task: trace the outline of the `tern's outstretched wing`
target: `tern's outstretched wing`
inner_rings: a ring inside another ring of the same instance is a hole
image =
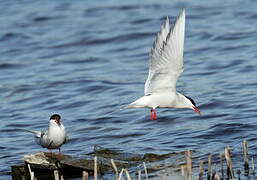
[[[157,92],[176,91],[176,83],[178,78],[183,71],[183,55],[184,45],[185,23],[185,9],[182,9],[172,29],[169,28],[169,21],[168,16],[165,22],[161,27],[161,31],[157,35],[156,39],[150,53],[149,70],[148,78],[145,84],[145,95],[151,94]]]

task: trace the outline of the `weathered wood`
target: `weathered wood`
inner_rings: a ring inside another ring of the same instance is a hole
[[[15,180],[21,179],[24,180],[29,178],[31,177],[26,178],[26,176],[30,176],[26,173],[26,169],[25,165],[13,165],[15,166],[11,166],[12,174],[12,179]]]
[[[82,176],[82,180],[88,180],[88,173],[85,171],[83,171]]]
[[[186,159],[187,165],[186,166],[187,170],[186,173],[187,171],[186,176],[187,180],[191,180],[192,178],[192,152],[193,151],[190,150],[186,151],[185,156],[186,154]]]
[[[31,169],[30,164],[27,165],[29,170],[30,176],[30,178],[31,180],[35,180],[34,173]]]
[[[97,180],[97,156],[95,156],[94,159],[94,180]]]
[[[113,168],[115,172],[115,179],[118,180],[118,175],[119,177],[118,170],[118,169],[113,159],[111,159],[111,163]]]
[[[204,161],[202,160],[200,161],[199,172],[199,180],[203,180],[204,172]]]
[[[234,179],[234,174],[232,165],[231,154],[231,148],[225,148],[225,156],[227,164],[227,175],[229,179]]]
[[[58,170],[54,170],[54,178],[55,180],[59,180],[59,175]]]
[[[243,150],[244,164],[244,168],[245,176],[248,176],[249,174],[249,169],[248,154],[248,143],[245,139],[243,142]]]
[[[209,154],[208,159],[208,170],[207,179],[210,180],[212,175],[212,154]]]

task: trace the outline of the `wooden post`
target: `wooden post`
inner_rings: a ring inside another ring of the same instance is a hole
[[[221,173],[221,178],[224,179],[224,172],[223,161],[223,157],[224,157],[223,153],[220,153],[220,159]]]
[[[187,167],[187,180],[192,180],[192,152],[193,151],[190,150],[186,151],[186,155]]]
[[[59,180],[59,175],[58,170],[54,170],[54,178],[55,180]]]
[[[94,180],[97,180],[97,156],[95,156],[94,159]]]
[[[248,154],[248,143],[245,139],[243,142],[243,148],[244,162],[244,166],[245,176],[248,176],[249,174],[249,169]]]
[[[229,179],[234,179],[234,174],[232,166],[231,153],[231,149],[229,148],[225,148],[225,156],[227,163],[227,174]]]
[[[200,161],[199,172],[199,180],[203,180],[204,172],[204,161],[202,160]]]
[[[208,170],[207,179],[210,180],[212,175],[212,155],[211,153],[208,157]]]
[[[82,180],[88,180],[88,173],[84,170],[82,173]]]

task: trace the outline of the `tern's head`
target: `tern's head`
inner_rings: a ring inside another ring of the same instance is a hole
[[[50,118],[50,122],[55,124],[60,125],[61,121],[61,116],[58,114],[53,114]]]
[[[190,107],[188,107],[194,110],[194,111],[200,115],[201,115],[201,114],[200,110],[196,107],[196,104],[193,99],[187,96],[185,96],[189,101]]]

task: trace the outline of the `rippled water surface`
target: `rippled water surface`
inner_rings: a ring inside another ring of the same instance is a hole
[[[237,147],[245,138],[252,144],[256,143],[257,125],[257,14],[255,1],[234,0],[229,3],[220,0],[212,1],[137,1],[133,0],[129,1],[38,1],[26,0],[22,1],[0,1],[0,124],[0,176],[10,180],[10,166],[21,163],[22,156],[29,153],[33,153],[43,150],[35,144],[31,135],[16,130],[20,128],[40,130],[47,127],[49,116],[54,113],[60,113],[70,136],[71,141],[62,148],[64,153],[79,156],[92,151],[94,144],[131,153],[162,153],[177,152],[189,149],[197,150],[200,154],[205,155],[210,152],[221,152],[226,145]],[[183,93],[193,98],[199,106],[204,115],[199,116],[192,111],[183,109],[178,110],[168,109],[158,110],[159,119],[155,121],[149,120],[149,109],[137,109],[117,111],[120,107],[143,95],[143,90],[148,71],[148,54],[162,22],[167,15],[173,20],[182,7],[186,7],[186,31],[184,60],[185,64],[185,70],[178,83],[178,91]],[[236,148],[234,152],[239,152],[241,148]],[[251,148],[256,151],[256,146]]]

